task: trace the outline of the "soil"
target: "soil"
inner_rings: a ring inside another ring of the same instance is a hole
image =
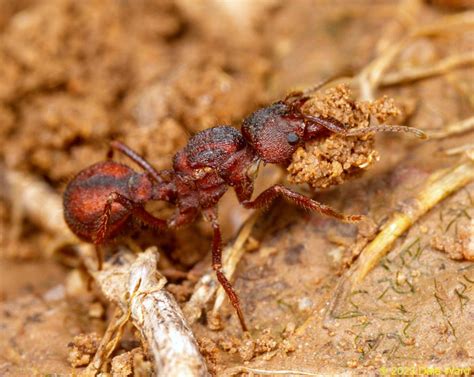
[[[327,2],[263,0],[258,2],[224,2],[207,0],[197,3],[184,0],[146,1],[0,0],[0,183],[3,168],[25,172],[40,178],[61,194],[68,180],[83,168],[106,157],[108,140],[119,139],[143,155],[158,169],[170,168],[172,155],[197,131],[220,124],[239,126],[241,119],[257,108],[283,97],[291,88],[308,87],[325,78],[349,71],[357,73],[388,44],[396,42],[413,24],[429,22],[462,9],[465,2],[414,2],[403,23],[396,20],[401,5],[394,2]],[[473,251],[474,183],[469,184],[428,212],[398,240],[392,250],[368,276],[349,299],[327,309],[337,290],[341,272],[361,229],[278,202],[258,221],[253,233],[254,250],[245,254],[233,280],[251,331],[244,336],[231,306],[227,301],[221,311],[219,331],[210,330],[205,320],[192,326],[212,374],[235,375],[252,373],[250,369],[360,375],[383,373],[382,368],[474,367],[474,276]],[[58,235],[49,234],[26,218],[4,187],[0,188],[0,376],[69,375],[79,371],[88,360],[111,315],[109,306],[99,294],[80,283],[83,273],[70,247],[62,246]],[[289,180],[296,184],[310,181],[316,192],[301,184],[298,189],[343,212],[367,215],[378,227],[423,186],[433,171],[454,166],[462,157],[442,152],[466,144],[473,132],[437,140],[421,141],[409,134],[387,133],[343,142],[353,160],[346,166],[347,154],[330,156],[341,159],[337,177],[329,164],[312,172],[306,160],[332,148],[333,139],[308,146],[295,154]],[[389,95],[402,110],[404,124],[430,131],[473,115],[473,69],[467,67],[436,77],[377,91],[377,96]],[[170,271],[170,289],[183,304],[190,296],[195,279],[183,280],[183,272],[192,271],[187,276],[200,276],[209,265],[210,227],[203,222],[175,232],[161,235],[139,227],[116,242],[142,246],[157,244],[162,252],[158,269]],[[403,51],[394,69],[431,64],[451,54],[472,50],[472,39],[460,32],[417,40]],[[116,375],[146,375],[149,366],[133,332],[122,341],[111,366]],[[231,192],[223,198],[220,208],[225,241],[231,238],[247,216]],[[257,187],[268,187],[274,171],[261,171]],[[172,209],[157,203],[148,208],[159,216],[167,216]],[[316,98],[307,110],[319,114],[322,110]],[[354,176],[352,166],[364,166],[364,174]]]
[[[308,141],[293,154],[291,163],[288,167],[288,180],[292,183],[308,183],[313,189],[324,188],[341,184],[352,177],[362,174],[364,170],[371,167],[372,163],[379,160],[379,154],[374,148],[374,133],[368,133],[358,136],[346,136],[336,134]],[[336,119],[345,126],[344,130],[358,130],[381,124],[387,124],[389,120],[401,115],[401,111],[394,105],[393,100],[383,97],[375,101],[358,102],[353,99],[351,91],[347,87],[340,85],[317,94],[309,103],[309,109],[302,109],[307,113],[327,119]],[[371,119],[376,119],[376,125]]]

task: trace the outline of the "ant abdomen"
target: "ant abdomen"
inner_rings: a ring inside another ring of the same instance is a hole
[[[105,206],[110,199],[111,194],[116,193],[126,196],[130,196],[130,188],[134,186],[133,182],[137,180],[135,176],[139,175],[126,165],[111,161],[105,161],[93,165],[81,171],[75,177],[67,186],[64,195],[63,203],[64,205],[64,217],[71,230],[80,238],[88,242],[95,242],[95,238],[99,223],[104,211]],[[119,203],[113,203],[111,207],[109,223],[105,238],[110,238],[119,232],[130,216],[130,212]]]

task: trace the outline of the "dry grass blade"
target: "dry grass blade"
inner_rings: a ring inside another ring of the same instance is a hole
[[[101,340],[97,351],[93,359],[84,371],[79,374],[82,376],[94,376],[101,371],[101,367],[109,360],[110,356],[115,349],[117,344],[120,340],[125,326],[129,318],[129,313],[123,313],[121,309],[117,307],[111,320]]]
[[[219,288],[219,292],[214,305],[213,313],[217,312],[226,296],[222,288],[218,284],[214,272],[209,272],[201,277],[195,288],[194,292],[190,299],[186,304],[184,308],[184,312],[189,322],[193,323],[201,317],[202,310],[211,299]],[[254,212],[244,223],[239,231],[235,240],[226,247],[223,252],[223,271],[227,278],[231,280],[236,267],[245,251],[244,246],[247,240],[250,236],[254,225],[259,215],[258,212]]]
[[[390,249],[396,239],[408,229],[416,221],[438,203],[446,197],[463,187],[474,179],[474,161],[469,161],[459,165],[447,172],[440,175],[438,171],[433,174],[431,182],[412,200],[409,201],[410,205],[401,212],[395,212],[383,227],[377,236],[362,252],[350,276],[351,281],[353,286],[360,283],[368,273]]]
[[[445,75],[445,78],[448,83],[455,88],[457,92],[458,92],[467,100],[469,105],[470,105],[471,109],[474,109],[474,92],[472,89],[472,80],[465,80],[465,76],[462,71],[460,72],[450,72]]]
[[[246,373],[258,375],[270,375],[272,376],[276,375],[293,376],[321,376],[321,373],[308,372],[304,371],[292,370],[274,370],[260,369],[241,366],[230,368],[223,372],[222,376],[229,377],[237,375],[241,375],[242,373]]]
[[[454,135],[463,133],[474,129],[474,116],[466,119],[452,123],[442,129],[438,131],[433,131],[429,133],[429,137],[435,139],[440,139],[448,137]]]
[[[474,11],[467,11],[465,12],[459,13],[443,17],[435,22],[427,25],[424,25],[416,29],[413,33],[414,36],[434,36],[445,33],[452,32],[456,32],[460,31],[463,32],[467,30],[467,28],[474,26]]]
[[[0,174],[7,184],[2,188],[3,194],[7,200],[19,205],[23,213],[36,224],[40,226],[44,229],[64,239],[76,242],[78,241],[72,234],[64,221],[63,216],[62,202],[60,196],[54,193],[47,184],[31,176],[19,172],[1,169]]]
[[[361,98],[365,100],[372,100],[374,97],[374,92],[383,81],[383,78],[386,71],[393,63],[398,54],[415,38],[433,36],[449,32],[455,32],[459,30],[463,32],[469,27],[474,27],[474,12],[465,12],[463,13],[445,17],[430,24],[419,27],[412,31],[404,38],[400,41],[385,49],[381,55],[375,59],[362,70],[356,78],[356,80],[359,84],[361,92]]]
[[[360,88],[360,97],[365,100],[374,100],[374,92],[378,86],[382,76],[392,63],[401,50],[407,45],[411,38],[408,37],[386,49],[381,56],[377,58],[362,70],[357,77]]]
[[[174,297],[163,288],[165,280],[156,270],[157,256],[156,250],[149,250],[136,257],[130,251],[121,256],[121,266],[115,266],[107,263],[104,270],[97,271],[93,248],[90,244],[79,243],[69,230],[63,220],[61,199],[47,184],[28,175],[11,171],[3,171],[7,189],[7,199],[17,201],[25,214],[37,224],[67,242],[78,244],[78,250],[89,272],[107,297],[119,306],[127,319],[129,315],[142,336],[144,347],[153,361],[157,375],[202,376],[208,375],[206,365],[195,340]],[[105,338],[101,343],[103,352],[95,358],[91,369],[93,373],[99,369],[117,343],[117,336],[120,335],[124,321],[121,317],[113,320],[109,327]]]
[[[456,155],[464,153],[469,153],[469,152],[474,150],[474,143],[468,143],[470,144],[465,144],[460,146],[447,149],[443,151],[443,153],[449,156]]]
[[[411,82],[435,76],[444,74],[454,69],[474,64],[474,53],[470,53],[460,54],[448,57],[427,67],[414,67],[396,72],[388,73],[384,75],[381,81],[381,85],[386,86]]]

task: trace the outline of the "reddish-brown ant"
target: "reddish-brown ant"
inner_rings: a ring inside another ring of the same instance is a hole
[[[216,205],[229,186],[233,187],[240,203],[247,208],[258,208],[266,206],[279,195],[300,206],[348,222],[358,221],[362,217],[357,215],[344,215],[329,207],[279,184],[273,186],[264,191],[256,199],[251,200],[259,162],[287,166],[296,149],[310,139],[326,137],[332,133],[348,136],[356,136],[379,131],[408,131],[424,137],[423,133],[416,129],[400,126],[376,126],[359,129],[347,129],[337,119],[320,117],[304,114],[300,108],[310,99],[307,92],[291,92],[284,100],[256,111],[243,121],[241,130],[228,126],[218,126],[199,132],[190,139],[187,145],[174,156],[172,170],[157,171],[142,157],[118,141],[111,142],[111,158],[113,150],[119,151],[139,165],[145,172],[139,174],[126,165],[112,161],[99,162],[80,172],[68,185],[64,194],[64,213],[66,222],[74,233],[85,241],[99,245],[121,233],[132,216],[155,228],[162,229],[177,228],[195,221],[200,213],[213,226],[212,267],[236,311],[243,329],[247,329],[237,295],[221,270],[222,266],[221,257],[222,252],[221,237]],[[152,200],[166,201],[176,206],[176,213],[168,220],[157,218],[145,210],[144,204]],[[102,265],[102,255],[98,250],[99,270]]]

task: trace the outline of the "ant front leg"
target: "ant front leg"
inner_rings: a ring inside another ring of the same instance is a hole
[[[320,213],[346,222],[353,222],[360,221],[363,217],[360,215],[345,215],[326,205],[320,203],[306,196],[293,191],[282,185],[277,184],[269,188],[263,192],[253,201],[242,201],[242,205],[246,208],[255,209],[268,206],[274,199],[280,196],[294,203],[299,207],[316,211]]]
[[[234,290],[231,284],[222,271],[222,241],[220,227],[218,222],[217,211],[216,207],[204,211],[205,218],[211,223],[213,230],[212,253],[212,266],[216,274],[218,280],[223,288],[237,313],[243,331],[248,331],[240,305],[240,301],[238,296]]]
[[[119,203],[135,216],[151,227],[161,229],[167,228],[167,222],[152,215],[144,209],[142,205],[134,202],[128,198],[116,192],[112,192],[108,197],[101,216],[100,215],[99,223],[94,240],[98,262],[98,269],[102,270],[103,258],[102,253],[99,249],[99,245],[103,244],[106,239],[110,224],[110,220],[112,212],[112,207],[113,203]]]

